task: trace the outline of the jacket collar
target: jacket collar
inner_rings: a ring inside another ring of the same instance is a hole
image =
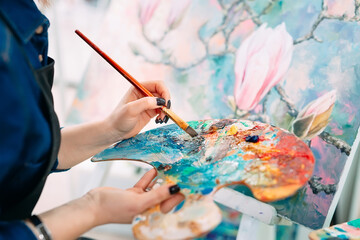
[[[40,11],[33,0],[0,0],[0,13],[18,38],[25,44],[30,40],[35,33],[35,31],[40,25],[44,25],[44,31],[46,31],[49,26],[49,21]]]

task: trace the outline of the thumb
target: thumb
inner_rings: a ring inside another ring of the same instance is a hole
[[[163,106],[166,106],[166,102],[165,99],[157,97],[145,97],[137,100],[133,101],[129,103],[128,104],[131,116],[132,115],[137,115],[147,110],[150,110],[159,108]]]
[[[177,193],[180,192],[180,188],[177,184],[175,185],[165,185],[152,190],[148,192],[143,194],[144,198],[143,199],[143,208],[146,209],[150,208],[172,197]]]

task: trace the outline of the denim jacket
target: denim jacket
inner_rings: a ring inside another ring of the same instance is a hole
[[[45,164],[43,158],[49,151],[51,147],[51,135],[49,121],[41,111],[41,92],[29,65],[29,61],[35,70],[47,64],[48,39],[47,32],[49,25],[49,21],[38,9],[35,3],[31,0],[0,0],[0,96],[1,101],[0,106],[0,217],[2,209],[6,208],[6,202],[20,198],[27,192],[31,190],[39,170]],[[0,221],[0,239],[37,239],[20,219],[16,221]],[[57,162],[53,168],[57,167]]]

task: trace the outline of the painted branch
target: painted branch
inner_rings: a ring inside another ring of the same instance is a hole
[[[250,20],[251,18],[253,22],[258,26],[259,26],[263,23],[262,22],[259,17],[259,15],[255,13],[249,5],[245,2],[244,4],[244,8],[246,12],[250,15]]]
[[[171,55],[167,53],[165,49],[161,48],[160,43],[166,36],[167,35],[169,31],[167,29],[159,40],[151,40],[146,34],[144,26],[142,28],[142,34],[145,40],[149,43],[160,52],[162,56],[160,61],[155,61],[141,54],[137,54],[142,56],[147,62],[155,64],[163,64],[172,67],[177,70],[183,71],[194,67],[200,64],[204,61],[209,57],[208,51],[208,47],[205,43],[204,45],[205,49],[205,55],[199,59],[197,61],[186,66],[179,66],[174,62],[170,60]],[[204,44],[204,39],[203,41],[199,36],[199,38]]]
[[[344,152],[348,157],[350,154],[351,150],[351,146],[344,141],[335,137],[331,136],[330,134],[326,132],[322,132],[319,136],[320,137],[326,142],[329,144],[333,145],[337,148],[342,152]]]
[[[287,95],[285,92],[285,91],[280,85],[276,85],[275,88],[279,95],[280,95],[280,99],[286,104],[289,109],[289,112],[288,112],[292,117],[296,117],[298,114],[298,110],[297,110],[295,105],[292,101]]]
[[[359,12],[360,4],[360,0],[354,0],[355,9],[354,13],[354,17],[351,17],[351,18],[344,14],[345,15],[339,16],[335,16],[327,14],[328,9],[324,1],[324,0],[322,2],[322,9],[318,16],[317,20],[314,22],[309,33],[302,37],[295,40],[294,41],[294,45],[301,43],[308,40],[312,39],[318,42],[323,42],[319,38],[314,35],[315,30],[319,27],[320,23],[326,19],[331,20],[335,20],[347,22],[356,22],[360,21],[360,10]]]
[[[318,16],[317,20],[315,22],[312,26],[310,32],[306,35],[302,37],[295,40],[294,40],[293,44],[295,45],[303,42],[307,40],[314,39],[315,41],[322,42],[318,38],[314,36],[314,33],[317,28],[320,24],[325,18],[325,15],[324,17],[323,12],[321,12]]]
[[[360,5],[360,0],[355,0],[355,10],[354,11],[355,15],[359,15]]]
[[[323,191],[328,195],[330,194],[334,194],[336,191],[336,184],[324,184],[320,182],[323,179],[320,177],[316,176],[312,176],[308,183],[314,194],[317,194]]]

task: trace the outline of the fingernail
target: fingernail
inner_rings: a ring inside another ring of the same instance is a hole
[[[169,119],[169,118],[166,114],[163,120],[164,123],[167,123]]]
[[[157,124],[159,123],[159,119],[156,118],[155,121],[156,125]]]
[[[250,142],[255,143],[259,141],[259,136],[257,135],[250,135],[248,136],[247,136],[245,140],[246,142]]]
[[[163,122],[163,120],[159,118],[158,121],[161,125]]]
[[[165,106],[166,102],[165,99],[161,98],[157,98],[156,101],[157,101],[157,105],[160,106]]]
[[[167,103],[167,108],[170,109],[171,105],[171,101],[169,99]]]
[[[169,187],[169,191],[171,195],[178,193],[180,190],[180,188],[177,184]]]

